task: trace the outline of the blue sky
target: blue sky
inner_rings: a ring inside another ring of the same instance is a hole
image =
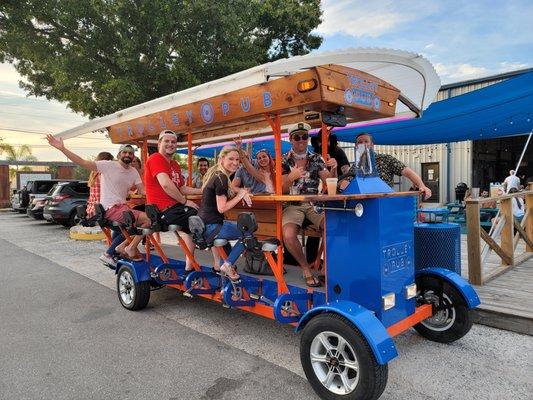
[[[456,82],[533,66],[533,2],[522,0],[498,1],[394,1],[322,0],[323,22],[315,31],[325,39],[319,51],[328,51],[353,47],[376,47],[406,50],[422,54],[433,64],[443,83]],[[16,82],[21,78],[10,65],[0,64],[0,137],[12,144],[26,143],[34,147],[34,154],[41,160],[61,159],[59,153],[47,148],[39,132],[49,131],[53,133],[81,124],[86,119],[67,110],[64,105],[44,99],[27,98]],[[70,140],[66,143],[84,156],[94,155],[100,150],[110,148],[110,142],[97,135],[87,135],[83,138]],[[34,131],[25,133],[2,130],[6,128]]]

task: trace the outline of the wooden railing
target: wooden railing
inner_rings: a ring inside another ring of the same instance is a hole
[[[522,263],[533,256],[533,183],[530,183],[528,191],[504,195],[498,197],[471,199],[466,200],[466,211],[468,259],[469,281],[475,285],[482,285],[502,274],[513,267]],[[500,211],[493,224],[492,235],[480,227],[480,211],[482,204],[498,202]],[[501,260],[501,264],[499,268],[486,274],[483,269],[484,263],[480,238],[487,244],[489,248],[497,254]],[[525,213],[520,224],[513,215],[512,206],[515,197],[525,197],[524,209]],[[526,245],[523,253],[515,254],[519,240],[524,240]],[[496,242],[499,235],[500,243]]]

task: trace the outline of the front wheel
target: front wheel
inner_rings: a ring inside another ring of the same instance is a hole
[[[136,310],[140,310],[146,307],[150,298],[150,282],[135,282],[133,277],[134,275],[130,266],[122,264],[117,275],[117,291],[119,300],[123,307],[129,310],[135,311]]]
[[[417,279],[418,294],[417,301],[420,304],[431,304],[434,311],[433,315],[425,320],[414,326],[415,330],[424,337],[435,342],[448,343],[455,341],[461,338],[469,332],[472,326],[473,322],[472,310],[468,308],[467,303],[457,289],[444,279],[437,276],[423,276]]]
[[[366,340],[361,334],[356,327],[343,317],[336,314],[326,313],[313,318],[306,326],[302,335],[300,347],[300,354],[302,366],[308,380],[315,391],[322,399],[333,400],[373,400],[380,397],[386,386],[388,375],[388,365],[379,365],[376,360]]]

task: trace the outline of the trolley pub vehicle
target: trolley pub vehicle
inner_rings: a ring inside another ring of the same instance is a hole
[[[105,127],[113,143],[130,143],[139,145],[146,160],[150,141],[154,144],[161,129],[171,129],[185,138],[178,144],[189,149],[188,167],[191,172],[194,148],[229,142],[240,135],[245,140],[259,141],[261,137],[273,137],[275,149],[275,195],[254,195],[252,208],[233,209],[224,217],[237,222],[247,251],[263,253],[273,273],[272,277],[255,275],[240,271],[240,281],[234,282],[215,273],[210,265],[201,265],[193,259],[194,272],[184,275],[185,261],[169,258],[158,243],[158,232],[173,231],[184,254],[192,256],[178,234],[179,226],[163,226],[158,209],[147,204],[146,211],[152,221],[152,228],[136,231],[130,218],[123,229],[130,234],[144,234],[147,239],[142,261],[120,260],[116,269],[118,298],[122,306],[130,310],[140,310],[148,304],[151,290],[163,286],[177,289],[187,296],[198,296],[291,325],[301,332],[300,356],[303,369],[313,389],[322,399],[378,399],[384,391],[388,376],[387,363],[398,355],[393,338],[412,327],[425,338],[438,342],[453,342],[466,334],[472,326],[472,310],[480,303],[476,292],[463,278],[448,269],[435,267],[416,270],[414,263],[414,227],[417,192],[395,192],[377,176],[370,149],[358,149],[356,170],[347,188],[340,194],[299,195],[282,193],[282,137],[289,124],[305,122],[322,131],[322,149],[327,150],[327,139],[331,128],[365,121],[402,118],[406,115],[419,116],[436,95],[440,82],[432,66],[419,55],[395,50],[356,49],[344,52],[296,57],[267,64],[130,108],[56,135],[64,139]],[[325,276],[325,287],[307,288],[299,268],[283,264],[282,237],[282,211],[284,202],[308,201],[325,214],[324,231],[320,234],[322,241],[317,262]],[[227,241],[196,236],[195,241],[199,248],[217,247],[224,259]],[[107,222],[101,211],[99,222],[105,229]]]

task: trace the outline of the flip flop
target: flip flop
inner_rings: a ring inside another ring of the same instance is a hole
[[[229,266],[225,267],[224,265],[220,267],[220,271],[221,275],[226,277],[231,281],[235,283],[240,281],[240,276],[233,267]]]
[[[131,260],[132,261],[142,261],[144,260],[142,257],[138,256],[137,255],[135,251],[133,255],[131,254],[126,250],[122,253],[126,258],[127,258]]]
[[[322,286],[322,284],[319,279],[318,280],[315,276],[311,275],[306,276],[304,275],[305,282],[308,287],[318,287]]]

